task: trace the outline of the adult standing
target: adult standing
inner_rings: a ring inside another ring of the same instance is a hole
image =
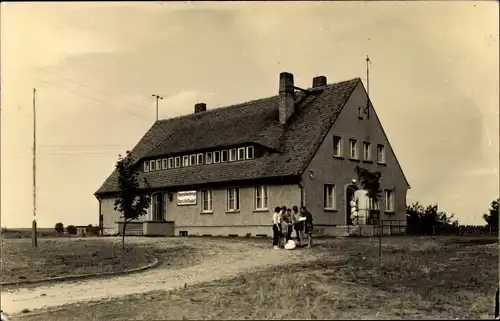
[[[304,231],[304,221],[300,219],[302,216],[297,206],[293,206],[294,227],[294,228],[296,232],[296,236],[298,243],[299,246],[302,246],[302,243]]]
[[[281,211],[281,235],[280,246],[284,246],[286,243],[288,239],[287,238],[288,232],[288,228],[289,222],[288,224],[289,219],[287,216],[287,208],[286,206],[282,206]]]
[[[279,243],[281,235],[281,211],[280,207],[276,207],[273,216],[272,220],[273,224],[273,248],[275,249],[279,249]]]
[[[292,238],[291,236],[293,232],[294,222],[294,217],[292,214],[292,210],[288,208],[284,217],[284,221],[285,220],[287,224],[286,233],[286,242],[288,242]]]
[[[302,213],[302,215],[306,217],[305,221],[305,233],[308,237],[308,243],[307,247],[311,247],[312,242],[312,238],[313,228],[314,227],[313,222],[313,218],[311,213],[307,210],[305,206],[301,206],[300,210]]]

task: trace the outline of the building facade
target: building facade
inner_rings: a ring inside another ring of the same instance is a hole
[[[378,203],[369,202],[371,209],[376,209],[376,220],[371,216],[360,224],[367,231],[381,221],[389,225],[406,226],[406,196],[409,185],[360,79],[356,79],[328,85],[324,76],[313,78],[313,87],[306,89],[295,87],[292,74],[280,73],[278,95],[233,106],[207,110],[205,104],[196,104],[194,114],[156,122],[132,151],[132,156],[142,175],[150,184],[151,205],[147,214],[139,220],[128,225],[127,230],[130,234],[241,236],[271,235],[271,218],[274,207],[284,205],[288,207],[305,205],[313,215],[316,235],[347,235],[352,228],[349,200],[353,197],[361,204],[363,200],[359,193],[362,188],[356,175],[356,166],[381,173],[381,197]],[[116,172],[113,172],[96,193],[99,203],[100,225],[104,234],[118,234],[120,230],[120,213],[113,211],[116,192]]]

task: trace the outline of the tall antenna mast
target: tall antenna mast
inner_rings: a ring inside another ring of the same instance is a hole
[[[33,211],[32,234],[32,245],[37,248],[37,233],[36,212],[36,101],[35,103],[36,95],[36,90],[37,89],[33,88]]]
[[[159,99],[163,99],[164,98],[160,96],[155,94],[152,94],[152,96],[156,98],[156,121],[160,120],[159,119],[159,104],[158,106]]]
[[[368,55],[366,55],[366,64],[367,82],[367,100],[365,110],[367,117],[368,118],[370,117],[369,110],[370,101],[369,88],[369,64],[371,64],[371,61]]]

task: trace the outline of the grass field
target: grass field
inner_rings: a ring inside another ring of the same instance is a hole
[[[153,261],[152,254],[134,245],[127,246],[126,254],[123,255],[120,242],[110,242],[105,239],[92,238],[86,239],[78,238],[39,238],[37,248],[32,247],[31,239],[2,239],[1,259],[2,263],[2,283],[39,279],[72,275],[121,271],[141,267]]]
[[[170,292],[154,292],[101,302],[67,306],[65,310],[49,312],[38,316],[21,316],[20,320],[68,320],[183,319],[346,319],[373,318],[377,319],[454,318],[493,318],[493,298],[498,282],[498,240],[494,238],[452,237],[388,237],[384,239],[382,258],[378,260],[378,240],[374,238],[344,238],[317,240],[312,249],[297,249],[308,259],[307,263],[288,265],[246,274],[228,280],[201,284]],[[256,242],[266,246],[263,240],[235,240],[231,242]]]

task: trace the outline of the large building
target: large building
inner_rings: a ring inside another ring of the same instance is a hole
[[[334,235],[345,235],[351,224],[349,200],[361,189],[355,170],[357,165],[372,171],[381,171],[381,200],[370,206],[379,210],[378,218],[369,217],[361,223],[366,228],[384,221],[386,225],[406,226],[406,197],[409,186],[360,78],[328,85],[325,76],[314,77],[311,88],[302,89],[295,86],[293,74],[281,73],[279,77],[279,89],[277,95],[222,108],[207,110],[205,103],[194,105],[194,113],[179,117],[157,121],[131,151],[141,176],[147,179],[152,202],[147,215],[127,226],[129,233],[149,235],[240,235],[271,235],[271,218],[275,206],[305,205],[314,216],[315,234]],[[117,190],[117,173],[115,169],[95,194],[100,204],[99,209],[100,225],[104,234],[118,234],[121,226],[120,213],[114,211],[114,197]]]

